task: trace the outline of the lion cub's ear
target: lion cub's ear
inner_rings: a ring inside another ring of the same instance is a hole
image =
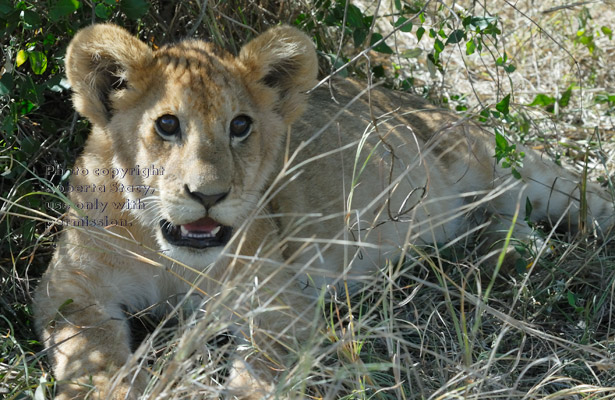
[[[96,24],[79,31],[70,44],[67,50],[66,61],[66,73],[74,94],[73,99],[76,110],[95,124],[102,125],[107,123],[113,113],[112,104],[113,96],[120,90],[134,83],[138,76],[145,77],[149,74],[137,73],[148,66],[154,55],[147,45],[122,28],[109,24]]]
[[[260,82],[278,91],[279,95],[277,108],[286,123],[291,123],[302,114],[307,103],[306,91],[314,86],[318,70],[318,66],[315,48],[310,38],[297,29],[287,26],[279,26],[268,30],[245,45],[240,51],[239,59],[247,69],[247,80],[253,82]]]

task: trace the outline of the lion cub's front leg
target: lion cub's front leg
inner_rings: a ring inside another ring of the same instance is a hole
[[[259,363],[254,361],[249,365],[244,359],[237,357],[233,362],[227,383],[228,397],[243,400],[257,400],[265,398],[273,393],[273,376],[270,375],[264,376],[254,374],[254,368],[259,368],[259,372],[263,373],[267,371],[266,367],[259,365],[253,365]]]
[[[108,304],[100,304],[94,299],[81,296],[72,298],[58,293],[50,294],[59,289],[45,282],[36,294],[37,324],[54,367],[54,375],[58,382],[57,399],[65,400],[72,399],[136,399],[145,387],[144,377],[131,375],[121,380],[113,380],[114,375],[126,362],[131,354],[129,329],[119,306]]]

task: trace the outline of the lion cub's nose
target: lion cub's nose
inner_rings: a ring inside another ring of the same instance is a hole
[[[188,185],[185,185],[185,189],[189,196],[199,202],[207,209],[211,208],[216,204],[223,200],[228,195],[228,191],[223,193],[209,194],[204,194],[200,192],[194,192],[189,189]]]

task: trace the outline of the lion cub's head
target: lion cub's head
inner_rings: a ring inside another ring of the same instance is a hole
[[[91,121],[94,127],[91,140],[105,145],[99,151],[112,165],[100,167],[129,168],[154,165],[164,167],[164,174],[147,178],[147,184],[156,189],[156,195],[142,200],[148,201],[148,209],[134,211],[144,226],[152,231],[161,247],[177,258],[187,261],[211,262],[254,207],[272,173],[288,126],[302,114],[306,101],[305,93],[314,83],[317,71],[315,51],[309,38],[292,27],[275,27],[246,44],[237,57],[204,41],[190,40],[163,47],[155,51],[120,27],[104,24],[95,25],[78,32],[67,50],[66,71],[74,92],[74,103],[77,110]],[[122,180],[123,184],[137,185],[145,183],[142,176],[130,173]],[[135,200],[135,193],[124,193],[125,198]]]

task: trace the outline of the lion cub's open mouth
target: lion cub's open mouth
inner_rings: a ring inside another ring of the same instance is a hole
[[[232,227],[222,225],[210,217],[205,217],[193,222],[177,226],[172,224],[166,220],[160,221],[161,231],[164,238],[171,244],[177,246],[183,246],[202,249],[209,247],[222,246],[228,243],[232,235]]]

